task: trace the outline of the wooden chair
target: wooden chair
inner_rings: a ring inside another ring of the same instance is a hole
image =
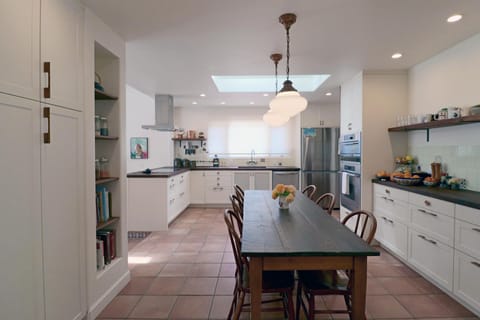
[[[238,184],[234,184],[234,190],[237,196],[242,202],[243,204],[245,192],[244,191]]]
[[[332,212],[335,202],[335,195],[332,193],[327,193],[323,194],[314,202],[321,207],[330,215],[332,214]]]
[[[313,200],[313,196],[316,191],[316,186],[314,185],[307,185],[302,191],[302,193],[306,195],[308,197]]]
[[[300,306],[304,311],[308,319],[315,319],[315,314],[324,313],[348,313],[351,320],[351,274],[350,270],[324,270],[320,271],[298,271],[297,299],[296,304],[296,319],[299,319]],[[347,225],[360,237],[366,242],[370,244],[374,237],[376,230],[377,223],[375,217],[371,213],[364,211],[356,211],[348,215],[343,219],[342,224]],[[315,296],[320,296],[322,295],[340,295],[344,296],[346,307],[344,310],[315,310]],[[302,297],[304,295],[308,304],[308,309]]]
[[[224,214],[224,218],[227,226],[237,269],[235,276],[236,280],[232,302],[227,319],[239,319],[241,312],[251,304],[245,302],[245,296],[250,293],[250,289],[248,273],[249,269],[249,263],[247,259],[241,256],[241,237],[237,230],[241,227],[238,225],[241,221],[236,213],[232,209],[227,209]],[[282,308],[276,307],[262,308],[262,311],[276,311],[283,310],[285,315],[289,319],[294,319],[293,293],[294,285],[294,281],[293,272],[285,271],[263,271],[262,293],[276,293],[281,295],[278,299],[271,295],[269,300],[262,299],[262,304],[271,303],[281,301],[284,303]]]
[[[243,201],[242,201],[235,195],[230,195],[229,199],[230,199],[232,205],[232,209],[243,219]]]

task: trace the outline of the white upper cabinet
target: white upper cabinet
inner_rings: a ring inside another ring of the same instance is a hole
[[[40,1],[36,0],[2,0],[0,3],[0,41],[1,45],[0,74],[0,92],[11,94],[35,100],[39,100],[40,90],[39,74],[40,70],[40,58],[39,53],[40,47]]]
[[[83,100],[82,81],[84,72],[83,69],[83,21],[84,11],[78,0],[41,0],[41,57],[40,66],[42,74],[41,77],[42,81],[41,98],[43,102],[78,110],[82,110]],[[49,82],[47,73],[45,73],[46,63],[49,63]],[[49,88],[50,92],[48,96],[43,87]]]

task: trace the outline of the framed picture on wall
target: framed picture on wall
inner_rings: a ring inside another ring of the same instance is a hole
[[[148,138],[146,137],[132,137],[130,140],[130,158],[133,159],[148,159]]]

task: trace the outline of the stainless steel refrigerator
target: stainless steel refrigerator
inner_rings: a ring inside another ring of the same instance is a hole
[[[339,166],[338,145],[340,130],[339,128],[301,128],[302,143],[301,148],[301,181],[302,189],[306,186],[312,184],[316,186],[317,190],[314,196],[316,198],[325,193],[330,192],[336,195],[336,199],[334,208],[339,208],[340,204],[340,183]]]

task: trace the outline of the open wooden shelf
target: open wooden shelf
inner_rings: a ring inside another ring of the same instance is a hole
[[[112,95],[104,92],[97,89],[95,89],[95,99],[98,100],[116,100],[119,98],[117,97]]]
[[[470,115],[462,117],[451,119],[437,120],[428,122],[409,125],[396,127],[392,127],[387,130],[390,132],[402,132],[418,130],[426,130],[427,134],[427,141],[429,141],[429,129],[463,125],[480,122],[480,115]]]
[[[111,182],[117,181],[120,179],[117,177],[108,177],[110,178],[105,178],[99,179],[95,181],[96,185],[103,184]]]
[[[117,140],[120,138],[117,136],[95,136],[95,139],[98,140]]]
[[[172,138],[173,141],[206,141],[206,139],[204,138]]]
[[[100,223],[97,224],[96,229],[97,231],[105,228],[119,221],[121,219],[117,217],[112,217],[107,221]]]

